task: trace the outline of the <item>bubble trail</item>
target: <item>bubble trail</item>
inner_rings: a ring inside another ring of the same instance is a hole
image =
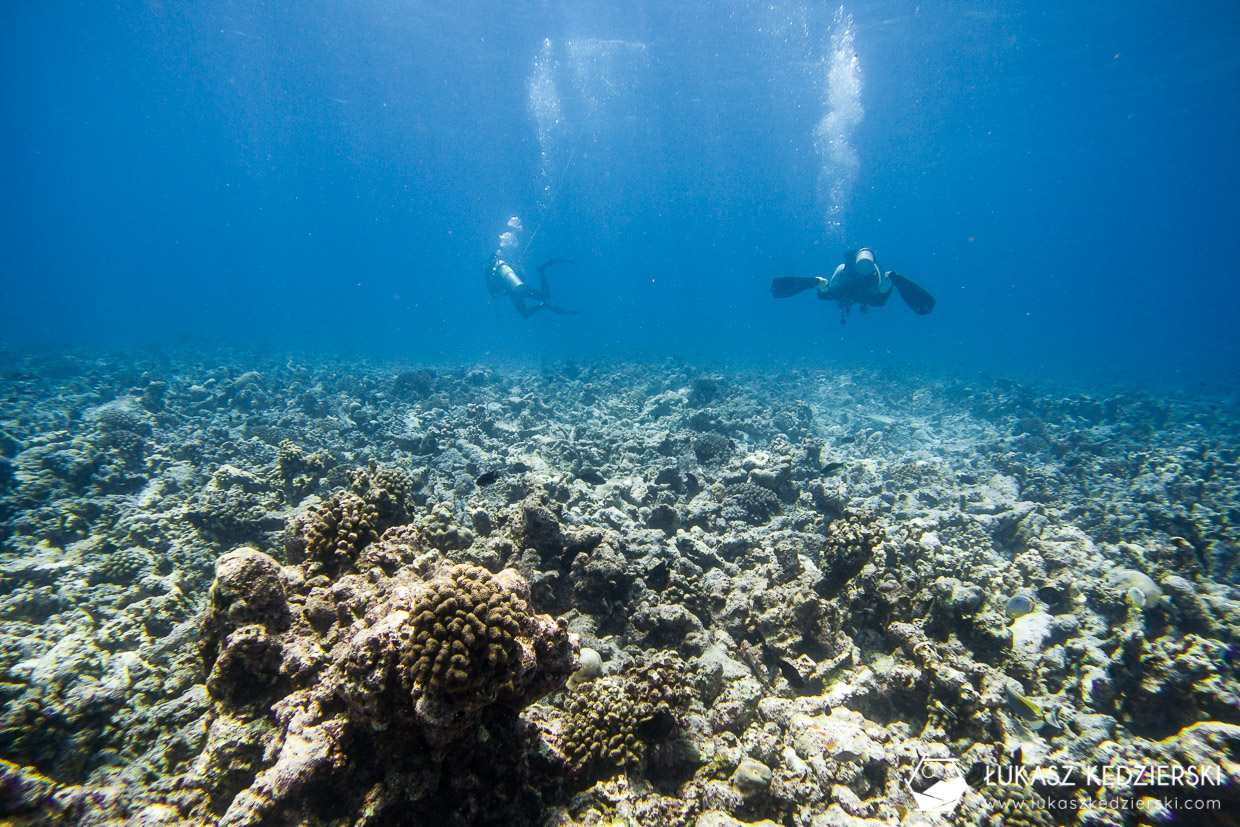
[[[552,187],[553,167],[563,128],[563,120],[560,97],[555,80],[555,62],[552,42],[547,38],[535,57],[532,72],[528,83],[530,112],[535,122],[541,162],[541,181],[539,207],[541,211],[546,211],[553,198]]]
[[[852,143],[852,136],[864,117],[864,109],[861,102],[862,80],[859,58],[855,50],[855,26],[852,16],[841,6],[834,16],[829,52],[824,59],[825,83],[825,113],[814,131],[814,145],[820,159],[818,186],[819,196],[825,207],[825,224],[829,235],[844,238],[844,218],[860,167],[859,157]]]

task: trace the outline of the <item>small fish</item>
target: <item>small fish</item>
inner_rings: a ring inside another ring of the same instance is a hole
[[[842,469],[845,463],[836,461],[827,463],[822,469],[822,474],[827,475],[831,475]]]
[[[642,741],[660,741],[670,735],[676,724],[675,718],[669,711],[661,710],[652,715],[640,720],[634,732]]]
[[[498,481],[500,476],[498,471],[492,470],[483,473],[476,478],[475,482],[478,487],[483,487],[491,485]]]
[[[805,687],[805,680],[795,665],[788,659],[781,657],[777,659],[777,665],[781,674],[788,683],[795,689],[800,689]]]
[[[1016,619],[1029,614],[1036,608],[1034,602],[1028,595],[1023,594],[1019,594],[1010,598],[1005,605],[1005,612],[1011,619]]]
[[[1164,602],[1163,592],[1153,579],[1142,572],[1130,569],[1118,568],[1111,571],[1107,577],[1108,584],[1119,590],[1130,605],[1139,610],[1155,609]]]
[[[603,484],[607,481],[598,471],[589,468],[585,468],[577,473],[577,478],[587,483],[594,485],[599,485]]]
[[[1013,715],[1031,724],[1036,728],[1043,723],[1043,711],[1040,705],[1013,689],[1008,684],[1005,688],[1007,706]]]
[[[509,468],[512,472],[517,474],[524,473],[530,470],[528,465],[522,462],[516,462]]]

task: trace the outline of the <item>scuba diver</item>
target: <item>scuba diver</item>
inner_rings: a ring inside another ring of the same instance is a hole
[[[885,305],[893,290],[897,290],[905,303],[917,314],[926,315],[934,309],[936,300],[928,291],[895,271],[883,271],[870,249],[864,248],[847,251],[844,263],[839,264],[830,278],[814,277],[783,277],[774,279],[770,289],[774,298],[785,298],[816,287],[819,299],[836,301],[841,309],[841,324],[846,323],[848,312],[853,304],[859,304],[861,312],[867,312],[870,306],[880,307]]]
[[[516,310],[524,318],[528,318],[539,310],[545,308],[557,314],[576,315],[579,311],[569,310],[550,303],[550,293],[545,272],[546,268],[558,263],[577,263],[570,259],[562,258],[554,258],[544,262],[536,268],[539,274],[541,287],[536,289],[526,282],[518,266],[509,263],[496,255],[486,273],[487,287],[493,297],[497,295],[506,295],[511,299]],[[527,304],[527,300],[531,300],[534,304]]]
[[[527,318],[544,308],[558,314],[575,315],[580,313],[560,307],[549,302],[551,296],[545,272],[548,267],[560,263],[577,263],[568,258],[553,258],[544,262],[536,268],[540,279],[540,288],[535,288],[528,283],[520,266],[505,259],[516,252],[518,244],[517,235],[523,228],[519,218],[513,217],[508,222],[509,230],[501,234],[500,245],[485,273],[486,284],[492,298],[498,295],[508,295],[520,316]]]

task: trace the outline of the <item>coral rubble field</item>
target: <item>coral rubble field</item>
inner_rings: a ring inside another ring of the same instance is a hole
[[[791,369],[775,374],[663,363],[556,364],[537,371],[449,369],[208,354],[156,358],[4,353],[0,391],[0,817],[13,824],[350,825],[881,825],[1213,824],[1240,809],[1240,413],[1222,396],[1062,390],[985,377],[918,377],[874,369]],[[924,798],[954,785],[957,802],[941,815],[929,812]],[[1117,767],[1177,767],[1174,777],[1089,770]],[[1214,814],[1183,809],[1195,796],[1218,802]]]

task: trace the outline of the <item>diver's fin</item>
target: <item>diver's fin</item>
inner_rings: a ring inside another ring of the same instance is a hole
[[[541,306],[542,306],[556,314],[565,315],[579,315],[580,311],[566,309],[549,303],[543,302]]]
[[[936,299],[925,289],[898,273],[892,271],[887,274],[904,301],[914,312],[920,315],[925,315],[930,313],[936,305]]]
[[[541,298],[545,300],[550,298],[550,291],[545,272],[548,267],[558,263],[568,263],[577,264],[573,260],[565,258],[552,258],[539,265],[536,269],[539,274],[542,292]]]
[[[536,269],[542,275],[547,267],[560,263],[566,263],[577,264],[574,260],[563,258],[552,258],[539,265]]]
[[[818,286],[820,280],[815,277],[779,277],[772,281],[770,289],[773,298],[786,298]]]

